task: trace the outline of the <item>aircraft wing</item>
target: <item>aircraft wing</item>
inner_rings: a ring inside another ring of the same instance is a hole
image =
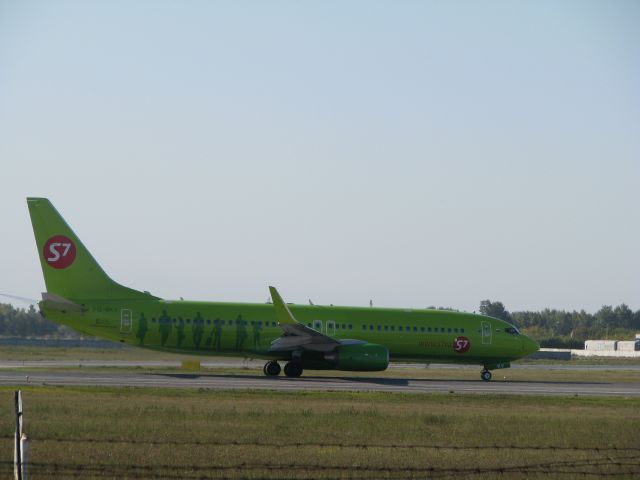
[[[271,344],[270,351],[289,351],[301,349],[320,351],[332,351],[340,342],[333,338],[304,325],[297,321],[276,289],[270,286],[269,288],[276,313],[276,317],[279,325],[284,331],[283,335],[275,340]]]

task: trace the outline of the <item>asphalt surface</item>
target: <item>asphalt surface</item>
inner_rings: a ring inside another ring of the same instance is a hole
[[[277,377],[270,378],[259,375],[235,375],[170,373],[86,372],[71,371],[67,372],[39,372],[0,371],[0,385],[16,387],[31,385],[99,386],[110,387],[151,387],[222,390],[237,389],[252,390],[305,391],[367,391],[428,393],[433,392],[491,394],[542,395],[626,396],[640,396],[640,383],[572,382],[535,382],[494,380],[489,382],[466,380],[441,380],[376,378],[352,376],[339,378],[315,377],[311,374],[298,378]]]
[[[178,360],[17,360],[13,361],[7,360],[0,360],[0,369],[33,368],[60,368],[77,367],[100,368],[179,368],[182,362]],[[614,365],[601,364],[597,365],[560,363],[556,364],[525,364],[515,363],[510,368],[514,370],[556,370],[579,371],[640,371],[640,364],[624,364]],[[203,368],[253,368],[260,371],[264,364],[264,360],[245,359],[229,357],[201,360],[200,363]],[[389,369],[409,369],[413,368],[422,369],[428,368],[441,369],[463,369],[480,370],[479,365],[449,364],[423,364],[397,363],[389,364]]]

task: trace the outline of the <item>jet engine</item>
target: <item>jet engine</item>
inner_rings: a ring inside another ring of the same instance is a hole
[[[336,370],[353,371],[381,371],[387,369],[389,362],[389,351],[385,346],[371,343],[359,343],[355,344],[343,344],[336,347],[333,351],[326,353],[324,357],[327,362],[331,363]]]

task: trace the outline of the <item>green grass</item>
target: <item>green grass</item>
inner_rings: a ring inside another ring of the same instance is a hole
[[[31,387],[24,389],[25,430],[31,437],[32,478],[302,478],[317,479],[350,478],[366,479],[445,478],[586,478],[609,474],[621,479],[640,475],[640,399],[635,399],[432,394],[362,393],[317,392],[313,393],[212,391],[158,389]],[[13,390],[3,387],[0,391],[3,433],[1,478],[10,478]]]
[[[183,357],[187,356],[172,354],[146,349],[129,347],[109,349],[100,349],[77,347],[79,348],[52,347],[8,346],[4,346],[0,348],[0,360],[9,360],[13,361],[24,360],[135,360],[179,360]]]

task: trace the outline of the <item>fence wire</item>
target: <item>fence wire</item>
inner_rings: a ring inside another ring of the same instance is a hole
[[[232,464],[218,463],[189,465],[183,464],[74,463],[30,461],[28,468],[35,478],[108,478],[209,480],[213,479],[256,480],[292,479],[321,480],[338,477],[344,479],[363,480],[438,479],[487,475],[508,478],[514,474],[533,475],[552,478],[568,476],[598,477],[640,477],[640,447],[606,446],[588,447],[557,445],[443,445],[434,443],[426,444],[373,444],[338,442],[280,442],[212,440],[161,440],[98,438],[58,438],[54,436],[39,437],[35,435],[31,437],[32,442],[56,442],[74,444],[116,444],[145,446],[222,447],[285,448],[303,449],[308,448],[384,449],[389,451],[405,449],[444,451],[557,451],[592,454],[589,458],[514,465],[471,466],[449,467],[425,466],[382,466],[355,464],[339,464],[287,462],[245,462]],[[0,461],[0,466],[8,470],[13,467],[13,462]],[[13,436],[0,436],[4,440],[12,440]]]
[[[85,438],[76,438],[40,437],[32,435],[30,440],[42,442],[81,443],[120,444],[150,446],[229,446],[252,447],[297,448],[342,448],[365,449],[421,449],[444,450],[512,450],[545,451],[600,452],[640,452],[640,447],[602,446],[585,447],[579,446],[551,445],[542,446],[534,445],[506,445],[502,444],[484,445],[453,445],[431,444],[383,444],[332,442],[287,442],[241,441],[223,439],[217,440],[173,440],[169,439],[157,440],[135,439]],[[13,436],[0,436],[0,439],[13,440]]]
[[[216,479],[227,478],[240,479],[249,478],[253,479],[262,478],[268,480],[281,477],[284,473],[289,478],[296,478],[295,475],[305,474],[303,478],[328,478],[327,475],[339,473],[341,478],[384,478],[388,479],[412,478],[418,475],[422,478],[444,478],[448,477],[484,475],[489,474],[507,476],[518,473],[549,476],[576,475],[605,477],[610,476],[640,475],[640,458],[636,455],[614,457],[608,456],[596,458],[505,466],[471,467],[430,467],[339,465],[288,463],[245,462],[231,465],[205,464],[197,465],[177,465],[163,464],[151,465],[102,463],[88,464],[78,463],[30,462],[29,469],[34,475],[45,474],[53,475],[57,478],[96,477],[121,477],[147,479],[153,478],[180,479]],[[13,462],[0,462],[8,467]],[[233,472],[234,476],[223,476]]]

